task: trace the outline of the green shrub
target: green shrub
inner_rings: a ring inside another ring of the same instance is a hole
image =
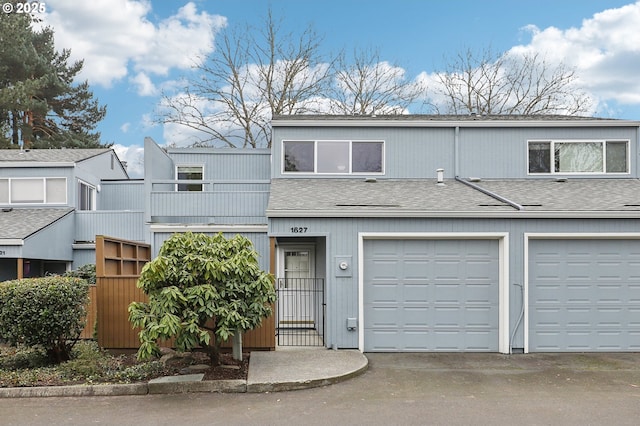
[[[79,267],[75,270],[69,271],[64,274],[63,276],[80,278],[86,280],[91,286],[96,284],[96,264],[86,264]]]
[[[0,283],[0,336],[13,346],[20,344],[29,347],[42,347],[51,359],[57,362],[68,360],[73,346],[83,329],[86,318],[86,305],[88,301],[88,282],[82,279],[69,277],[50,276],[50,277],[17,280]]]
[[[141,345],[138,351],[138,359],[148,359],[159,353],[158,340],[174,337],[177,350],[185,352],[199,346],[206,349],[214,365],[218,364],[221,343],[238,333],[258,327],[263,319],[272,314],[271,305],[276,299],[272,276],[260,269],[258,255],[250,240],[240,234],[228,239],[221,233],[211,236],[188,232],[174,235],[163,243],[158,256],[144,266],[137,284],[149,297],[149,303],[134,302],[129,305],[129,319],[133,326],[142,328],[139,334]]]

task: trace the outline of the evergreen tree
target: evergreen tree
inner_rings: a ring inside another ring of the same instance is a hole
[[[101,147],[100,134],[94,130],[99,121],[103,119],[106,113],[106,106],[100,106],[90,90],[87,82],[74,83],[74,78],[82,69],[83,61],[77,61],[69,64],[70,50],[56,52],[54,45],[54,33],[50,27],[36,32],[32,26],[33,17],[26,14],[0,14],[0,148],[40,148],[79,147],[88,148]]]

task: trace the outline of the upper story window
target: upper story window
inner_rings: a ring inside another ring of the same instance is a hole
[[[382,174],[384,170],[384,143],[380,141],[356,141],[334,140],[326,140],[322,141],[283,141],[283,172],[288,173],[346,174],[378,173]]]
[[[528,170],[530,174],[577,173],[589,174],[608,173],[629,173],[629,141],[600,141],[528,141]]]
[[[176,171],[176,179],[182,181],[187,180],[202,181],[204,175],[203,171],[204,167],[202,166],[177,166]],[[183,183],[177,183],[177,191],[195,191],[199,192],[203,191],[203,185],[201,182],[197,183]]]
[[[78,183],[78,209],[82,211],[91,211],[96,210],[96,188],[89,184],[79,180]]]
[[[66,178],[6,178],[0,180],[0,203],[7,204],[67,204],[67,189]]]

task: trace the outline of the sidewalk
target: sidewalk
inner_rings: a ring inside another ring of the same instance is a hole
[[[10,388],[0,388],[0,398],[39,397],[139,395],[150,394],[202,392],[256,393],[295,390],[322,386],[339,382],[363,373],[368,368],[368,359],[358,350],[331,350],[323,348],[280,348],[276,351],[255,351],[251,353],[248,376],[247,380],[234,380],[202,381],[203,374],[164,377],[152,380],[148,383],[141,383],[125,385],[92,385]]]

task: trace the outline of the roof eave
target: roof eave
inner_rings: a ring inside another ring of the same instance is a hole
[[[36,161],[32,162],[28,161],[4,161],[0,163],[0,168],[71,168],[75,167],[75,162],[48,162]]]
[[[506,127],[510,128],[533,127],[640,127],[640,121],[622,120],[551,120],[401,120],[379,120],[362,118],[346,120],[336,119],[317,120],[311,119],[274,119],[271,127],[388,127],[441,127],[450,128],[461,127],[484,128]]]
[[[519,211],[429,211],[404,210],[400,211],[376,210],[279,210],[268,209],[265,214],[269,218],[324,218],[328,217],[335,218],[339,217],[358,218],[480,218],[484,218],[543,219],[640,219],[640,211],[527,211],[523,210]]]

